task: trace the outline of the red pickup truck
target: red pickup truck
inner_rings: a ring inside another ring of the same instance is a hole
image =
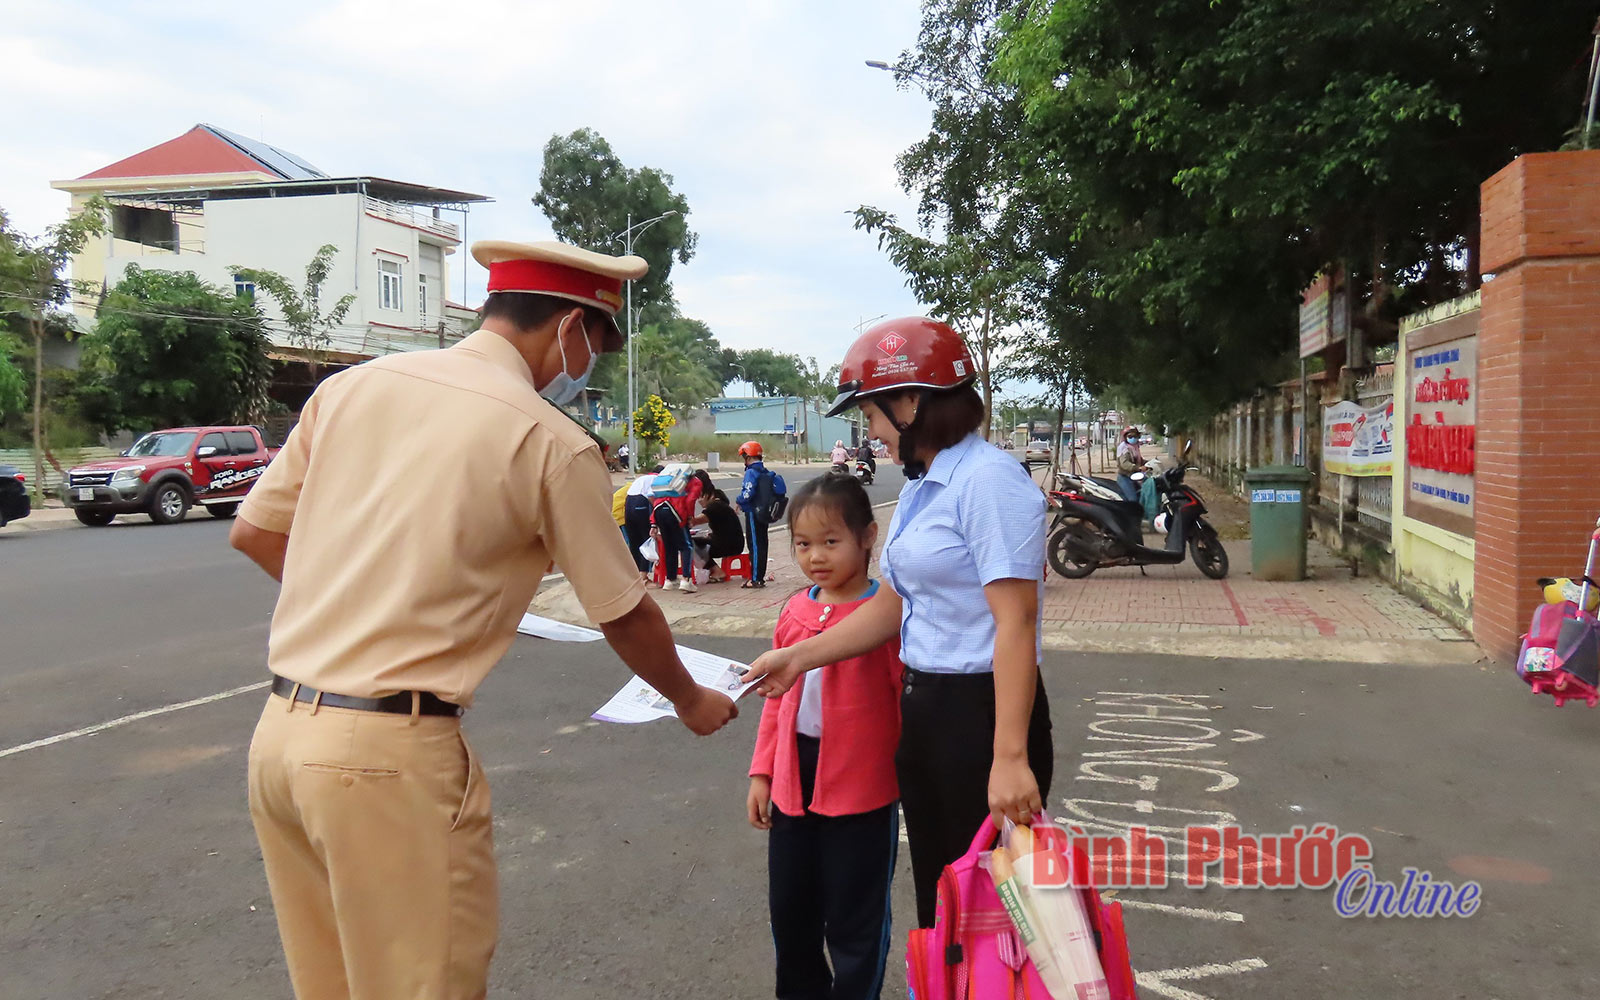
[[[119,514],[144,513],[161,525],[182,521],[196,503],[217,518],[233,517],[243,497],[279,450],[267,446],[259,428],[251,426],[212,426],[168,429],[145,434],[119,458],[70,468],[61,489],[62,498],[85,526],[105,526]]]

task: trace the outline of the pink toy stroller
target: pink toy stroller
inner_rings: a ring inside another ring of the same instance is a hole
[[[1591,540],[1583,579],[1577,601],[1561,599],[1568,581],[1542,580],[1547,602],[1536,609],[1529,632],[1524,635],[1516,666],[1517,671],[1535,693],[1552,694],[1558,707],[1570,700],[1581,700],[1591,708],[1600,703],[1600,622],[1593,613],[1592,595],[1595,584],[1592,578],[1597,547],[1600,543],[1600,521],[1597,521]]]

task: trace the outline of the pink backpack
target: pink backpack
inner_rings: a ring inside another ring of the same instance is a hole
[[[995,847],[1000,832],[986,817],[966,855],[946,867],[939,879],[935,927],[910,931],[907,955],[907,980],[912,1000],[1080,1000],[1052,997],[1040,979],[997,893],[989,872],[980,866],[979,855]],[[1082,891],[1109,989],[1109,1000],[1137,1000],[1120,903],[1103,904],[1094,888]],[[1072,865],[1087,868],[1088,859],[1075,849]]]
[[[1516,664],[1517,671],[1535,693],[1553,694],[1559,707],[1568,700],[1583,701],[1592,708],[1600,701],[1600,638],[1600,624],[1593,616],[1579,610],[1578,604],[1569,601],[1562,603],[1544,603],[1536,608],[1529,631],[1525,634]]]

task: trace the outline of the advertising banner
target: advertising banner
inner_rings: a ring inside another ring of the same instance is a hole
[[[1393,423],[1394,407],[1392,401],[1369,409],[1349,400],[1323,408],[1323,465],[1327,472],[1358,477],[1392,476],[1393,472]]]

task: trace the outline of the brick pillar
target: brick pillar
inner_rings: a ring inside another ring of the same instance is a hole
[[[1600,231],[1600,151],[1525,154],[1484,183],[1481,190],[1481,266],[1485,276],[1478,350],[1476,458],[1476,549],[1473,612],[1475,638],[1491,655],[1512,659],[1538,599],[1535,578],[1580,575],[1591,528],[1600,512],[1600,406]]]

